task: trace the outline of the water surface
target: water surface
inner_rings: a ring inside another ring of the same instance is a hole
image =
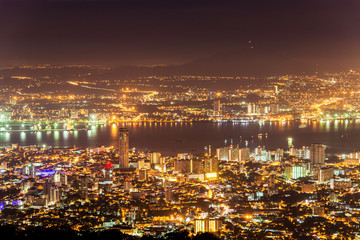
[[[4,132],[0,133],[0,145],[9,145],[15,143],[26,146],[35,144],[56,147],[70,147],[75,145],[80,147],[105,146],[118,146],[118,127],[127,127],[130,132],[130,147],[135,147],[142,150],[155,151],[159,151],[166,154],[175,154],[179,152],[191,152],[193,153],[204,152],[204,146],[211,145],[213,149],[221,146],[233,144],[244,147],[247,141],[250,149],[260,145],[272,150],[278,148],[288,148],[288,138],[291,137],[295,147],[309,146],[312,143],[322,143],[327,145],[327,153],[347,153],[355,150],[360,147],[360,120],[330,120],[332,121],[311,122],[304,128],[299,128],[300,122],[296,121],[282,122],[269,122],[261,124],[256,122],[246,123],[234,123],[230,122],[224,123],[203,122],[185,123],[123,123],[118,125],[110,124],[93,126],[87,131],[63,131],[65,130],[36,132],[30,131]],[[268,137],[258,138],[259,133],[268,134]]]

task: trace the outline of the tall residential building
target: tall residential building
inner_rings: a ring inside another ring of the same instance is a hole
[[[318,183],[320,184],[328,182],[332,179],[334,178],[334,169],[330,167],[326,167],[324,168],[322,167],[314,170],[317,172],[318,179]]]
[[[219,162],[217,158],[213,157],[208,157],[206,158],[205,159],[205,172],[208,173],[218,172],[218,162]]]
[[[49,196],[49,202],[50,204],[54,204],[58,202],[59,200],[60,202],[60,192],[58,188],[54,186],[53,185],[50,189]]]
[[[275,85],[274,88],[274,93],[277,94],[279,93],[278,85]]]
[[[248,148],[242,148],[240,149],[239,150],[239,154],[238,152],[239,160],[240,162],[244,162],[249,160],[250,158],[250,149]]]
[[[307,176],[307,172],[306,165],[302,164],[303,165],[286,166],[285,169],[285,177],[286,181],[290,181],[291,179],[295,179],[302,178]]]
[[[36,176],[36,168],[34,164],[30,163],[28,164],[27,165],[23,167],[22,172],[23,176],[28,176],[32,178],[35,178]]]
[[[104,188],[105,192],[110,192],[113,184],[113,168],[111,163],[110,162],[106,164],[104,170],[103,169],[104,175],[104,176],[102,184],[104,184]]]
[[[67,175],[65,174],[61,174],[60,177],[60,181],[62,186],[67,186],[68,182],[67,179]]]
[[[269,177],[268,183],[268,187],[270,188],[274,188],[275,186],[276,181],[276,177],[275,174],[271,174]]]
[[[148,179],[148,170],[146,169],[140,169],[139,172],[139,181],[147,181]]]
[[[278,149],[276,150],[275,151],[275,159],[273,160],[277,161],[280,161],[283,157],[284,153],[283,149]]]
[[[160,163],[161,154],[158,152],[152,152],[148,155],[150,155],[150,160],[151,164],[160,164],[161,162]]]
[[[203,233],[206,232],[217,233],[220,231],[221,227],[222,224],[220,220],[216,219],[195,219],[194,222],[194,228],[195,234],[203,232]]]
[[[230,147],[226,147],[220,148],[217,149],[216,152],[218,159],[218,160],[233,161],[245,161],[249,159],[250,155],[250,150],[247,148],[243,148],[241,149],[237,147],[233,147],[231,144]]]
[[[255,105],[251,104],[248,104],[247,109],[248,116],[249,115],[254,114],[255,110]]]
[[[60,182],[60,172],[59,171],[55,171],[57,172],[53,175],[52,179],[53,177],[53,182],[55,183]]]
[[[360,157],[360,152],[353,152],[349,154],[349,158],[352,159],[358,159],[359,161]]]
[[[216,99],[213,103],[213,115],[216,116],[220,116],[222,115],[221,110],[221,103],[219,99],[217,101]]]
[[[119,168],[121,169],[125,169],[129,167],[129,130],[126,128],[120,128],[119,131]]]
[[[165,192],[165,197],[166,201],[170,202],[171,201],[173,200],[173,191],[169,189],[166,189]]]
[[[174,171],[180,173],[184,174],[192,172],[191,171],[191,160],[183,159],[174,159]]]
[[[88,198],[88,180],[87,176],[83,175],[81,176],[80,177],[80,195],[82,200],[87,200]]]
[[[249,103],[247,107],[247,114],[250,115],[262,115],[275,114],[279,112],[279,107],[277,104],[261,105],[253,104]]]
[[[50,180],[51,179],[48,179],[44,182],[43,187],[43,192],[45,196],[46,194],[47,199],[49,200],[51,189],[54,185]]]
[[[201,159],[197,159],[198,158],[194,159],[191,159],[190,162],[190,173],[198,174],[203,173],[204,168],[203,163]]]
[[[266,151],[265,147],[260,147],[259,145],[256,149],[255,147],[255,160],[258,161],[270,161],[272,160],[272,156],[270,151]]]
[[[313,165],[317,164],[318,165],[323,165],[325,162],[325,146],[322,144],[316,143],[312,143],[310,147],[310,161]]]

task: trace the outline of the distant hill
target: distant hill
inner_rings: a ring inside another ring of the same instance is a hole
[[[182,69],[191,72],[201,72],[216,75],[227,75],[227,74],[259,76],[270,75],[275,75],[293,73],[304,73],[315,72],[317,66],[297,60],[289,56],[262,49],[255,47],[249,47],[239,50],[218,54],[189,63],[182,66]]]
[[[339,54],[334,52],[324,52],[320,50],[316,52],[296,49],[291,52],[264,48],[248,45],[247,47],[239,48],[232,51],[224,52],[197,59],[181,65],[139,66],[123,66],[99,69],[85,66],[76,67],[43,68],[31,69],[17,68],[0,70],[1,76],[10,76],[20,74],[35,76],[54,75],[61,79],[73,79],[85,77],[87,79],[125,79],[134,77],[154,75],[201,75],[224,76],[252,76],[259,77],[290,74],[313,74],[317,72],[331,72],[348,71],[350,68],[356,70],[357,68],[349,65],[349,62],[358,62],[356,53]],[[91,72],[91,76],[86,74]]]
[[[289,54],[280,53],[264,49],[253,47],[254,48],[249,47],[240,49],[234,51],[221,53],[209,56],[192,61],[182,65],[143,67],[132,66],[115,68],[108,72],[109,77],[114,74],[118,76],[123,76],[124,74],[128,76],[147,75],[174,75],[181,74],[202,75],[229,76],[234,75],[239,76],[266,76],[290,74],[314,74],[318,69],[318,65],[312,62],[293,57]],[[345,69],[342,65],[337,68],[329,67],[325,67],[321,70],[328,71],[333,69],[340,70]],[[320,66],[327,66],[326,62]]]

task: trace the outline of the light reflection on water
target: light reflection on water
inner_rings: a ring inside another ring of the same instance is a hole
[[[127,127],[130,131],[130,147],[136,147],[138,148],[166,153],[189,152],[202,152],[205,145],[212,145],[213,149],[224,145],[225,139],[228,146],[233,139],[233,145],[245,146],[247,140],[251,149],[261,145],[273,150],[279,147],[283,148],[287,148],[287,138],[292,136],[294,146],[297,147],[307,146],[314,142],[325,143],[328,147],[327,152],[350,152],[360,147],[360,121],[356,120],[337,120],[335,121],[327,121],[309,122],[305,128],[299,128],[300,122],[268,122],[260,124],[247,122],[223,123],[203,122],[185,123],[181,122],[165,123],[125,123],[91,126],[89,130],[83,130],[65,131],[61,130],[41,132],[21,131],[0,133],[0,145],[9,145],[13,143],[18,143],[22,145],[45,144],[49,146],[60,147],[69,147],[74,145],[82,147],[89,147],[97,145],[114,146],[118,146],[118,129],[121,127]],[[268,138],[258,138],[258,133],[268,133]]]
[[[334,123],[334,130],[337,131],[339,127],[339,120],[335,120]]]
[[[27,136],[25,132],[21,132],[20,134],[20,138],[22,143],[26,141],[26,136]]]
[[[8,142],[9,140],[10,142],[10,133],[8,132],[5,133],[4,141]]]
[[[42,138],[42,132],[37,132],[36,135],[36,140],[39,142],[41,142]]]
[[[118,128],[116,124],[114,122],[111,127],[111,131],[110,135],[111,133],[111,138],[114,139],[118,138],[117,137],[118,132]]]
[[[330,130],[330,120],[327,120],[326,123],[325,128],[328,133]]]

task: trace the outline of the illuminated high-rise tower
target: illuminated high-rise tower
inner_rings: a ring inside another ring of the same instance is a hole
[[[314,165],[323,165],[325,162],[325,146],[322,144],[316,143],[312,143],[310,147],[310,162]]]
[[[126,128],[120,128],[119,131],[119,168],[121,169],[125,169],[129,167],[129,130]]]
[[[219,162],[217,158],[215,157],[214,157],[209,156],[205,158],[205,172],[207,173],[218,172],[218,162]]]
[[[110,192],[113,184],[113,170],[111,162],[110,162],[106,164],[104,170],[104,176],[103,180],[104,188],[105,192]]]
[[[88,198],[88,180],[87,176],[83,175],[81,176],[80,177],[80,195],[82,200],[87,200]]]
[[[213,104],[213,115],[216,116],[220,116],[222,115],[221,110],[221,104],[220,99],[218,99],[214,101]]]

